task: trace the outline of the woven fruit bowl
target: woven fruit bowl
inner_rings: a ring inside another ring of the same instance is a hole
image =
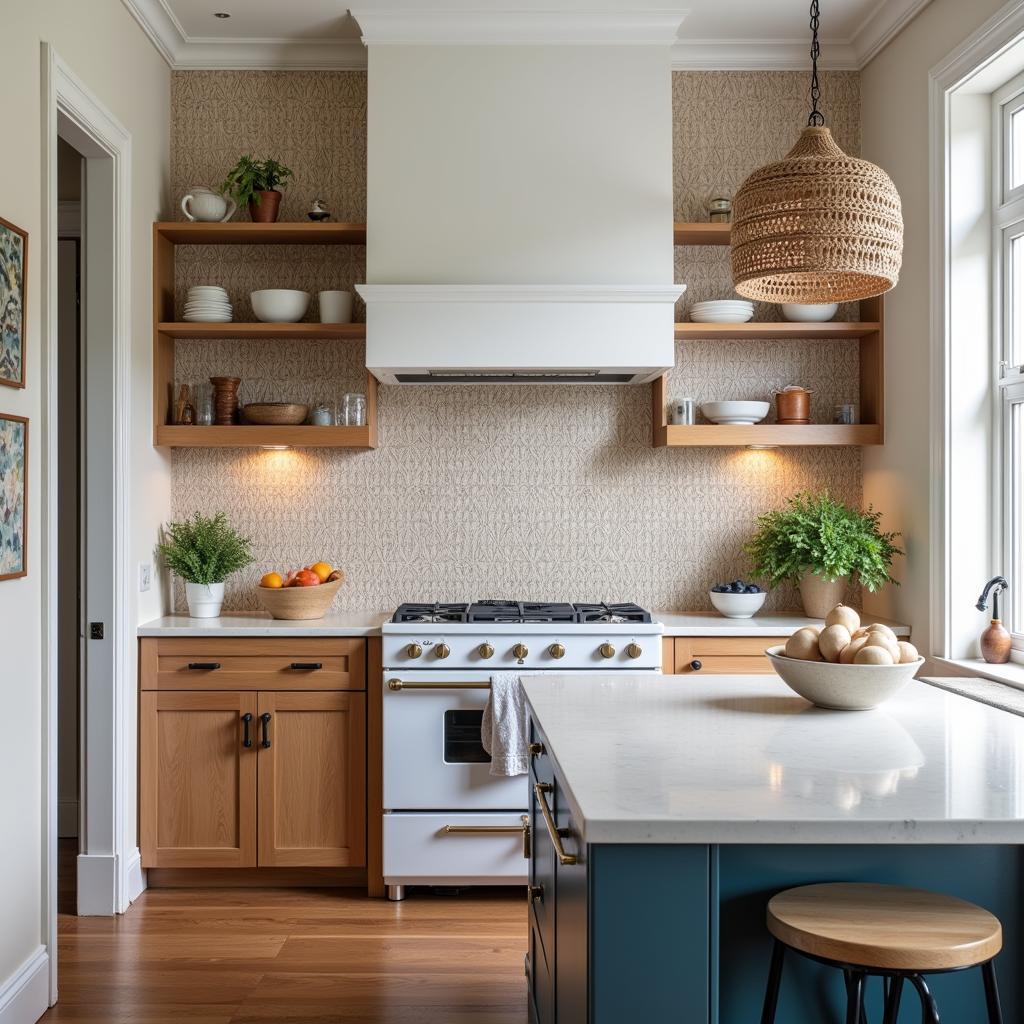
[[[345,580],[343,578],[317,586],[276,588],[257,587],[258,596],[264,608],[274,619],[291,620],[306,620],[323,618],[329,609],[335,596]]]

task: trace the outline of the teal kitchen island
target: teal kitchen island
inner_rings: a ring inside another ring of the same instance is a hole
[[[1024,719],[915,681],[881,708],[861,713],[815,709],[774,676],[524,676],[531,728],[531,806],[529,983],[531,1018],[539,1024],[620,1024],[635,1021],[688,1024],[750,1024],[759,1020],[772,947],[763,919],[768,898],[783,888],[820,881],[872,881],[926,888],[962,897],[993,911],[1004,924],[1004,949],[996,961],[1006,1021],[1024,1021],[1020,974],[1024,880]],[[841,973],[792,955],[787,959],[777,1020],[781,1024],[843,1021],[845,989]],[[985,1003],[980,973],[972,970],[929,978],[945,1023],[983,1021]],[[881,980],[871,979],[867,999],[868,1020],[881,1020]],[[916,1024],[922,1011],[914,998],[904,999],[899,1024]]]

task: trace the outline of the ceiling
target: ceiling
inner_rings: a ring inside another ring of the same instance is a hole
[[[345,7],[346,0],[152,0],[122,0],[173,67],[354,67],[366,64],[360,28]],[[808,0],[679,0],[656,10],[677,12],[681,20],[672,62],[676,68],[798,68],[808,65]],[[822,64],[838,68],[857,68],[871,58],[929,0],[824,0],[821,20]],[[480,11],[529,17],[533,13],[608,14],[643,14],[652,12],[651,0],[534,0],[527,7],[505,0],[436,0],[434,4],[413,0],[360,0],[356,10],[373,12],[400,11],[466,13],[467,18]],[[216,18],[217,11],[230,14],[230,18]]]

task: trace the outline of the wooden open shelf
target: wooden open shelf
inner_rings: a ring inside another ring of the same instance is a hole
[[[366,243],[366,223],[354,223],[277,222],[265,224],[238,221],[225,223],[213,222],[157,222],[154,226],[154,233],[172,244],[180,245],[241,244],[332,244],[361,245]]]
[[[694,323],[688,322],[675,324],[675,336],[677,340],[694,339],[743,339],[750,340],[779,339],[859,339],[880,332],[881,324],[877,322],[841,322],[832,321],[821,323],[751,322],[736,324]]]
[[[157,332],[173,339],[229,339],[360,340],[365,339],[365,323],[340,324],[239,322],[219,323],[184,322],[161,322],[156,325]]]
[[[699,424],[691,426],[663,425],[656,429],[655,446],[679,447],[766,446],[854,446],[882,444],[882,430],[879,425],[869,424],[844,425],[828,424],[790,425],[767,424],[743,425],[720,425]]]
[[[174,381],[176,340],[256,339],[299,340],[364,340],[366,324],[276,323],[204,323],[174,322],[175,252],[177,245],[238,244],[365,244],[366,224],[304,223],[246,223],[157,222],[153,231],[153,326],[154,360],[153,383],[153,444],[159,447],[342,447],[368,449],[377,447],[377,380],[368,372],[366,385],[367,425],[363,427],[271,426],[238,425],[226,426],[184,426],[168,424]]]
[[[726,245],[730,244],[731,228],[731,223],[674,222],[674,245]]]

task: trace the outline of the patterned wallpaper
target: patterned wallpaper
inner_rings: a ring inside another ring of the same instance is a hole
[[[257,607],[251,585],[264,571],[326,559],[344,567],[349,577],[339,596],[338,607],[388,609],[405,600],[511,597],[557,600],[633,600],[660,609],[707,608],[707,586],[746,572],[740,549],[758,515],[798,489],[827,487],[847,501],[861,500],[859,450],[652,449],[649,389],[569,387],[390,388],[380,389],[380,448],[370,453],[335,450],[178,450],[173,455],[174,515],[222,509],[253,539],[257,564],[228,585],[228,607]],[[365,218],[366,74],[349,72],[176,72],[172,78],[172,185],[177,198],[192,184],[216,183],[241,152],[275,156],[295,168],[297,181],[286,195],[281,217],[298,219],[316,195],[341,219]],[[676,218],[704,220],[707,199],[733,193],[745,174],[764,161],[785,155],[806,119],[807,76],[797,73],[675,73],[674,77]],[[835,402],[856,400],[857,352],[854,342],[689,342],[677,345],[677,365],[668,382],[670,396],[757,398],[792,381],[814,389],[813,415],[828,420]],[[176,372],[184,380],[231,372],[243,377],[242,399],[319,399],[362,387],[364,352],[358,343],[179,342]],[[256,287],[342,288],[363,277],[363,252],[348,246],[322,250],[194,247],[179,262],[179,304],[187,285],[204,281],[227,286],[240,318],[249,316],[247,292]],[[690,285],[683,303],[732,293],[725,248],[677,250],[677,279]],[[859,150],[859,79],[855,73],[832,73],[823,78],[825,106],[838,141],[852,153]],[[785,587],[769,596],[769,608],[793,607],[795,594]],[[765,306],[757,317],[777,320],[777,311]]]

